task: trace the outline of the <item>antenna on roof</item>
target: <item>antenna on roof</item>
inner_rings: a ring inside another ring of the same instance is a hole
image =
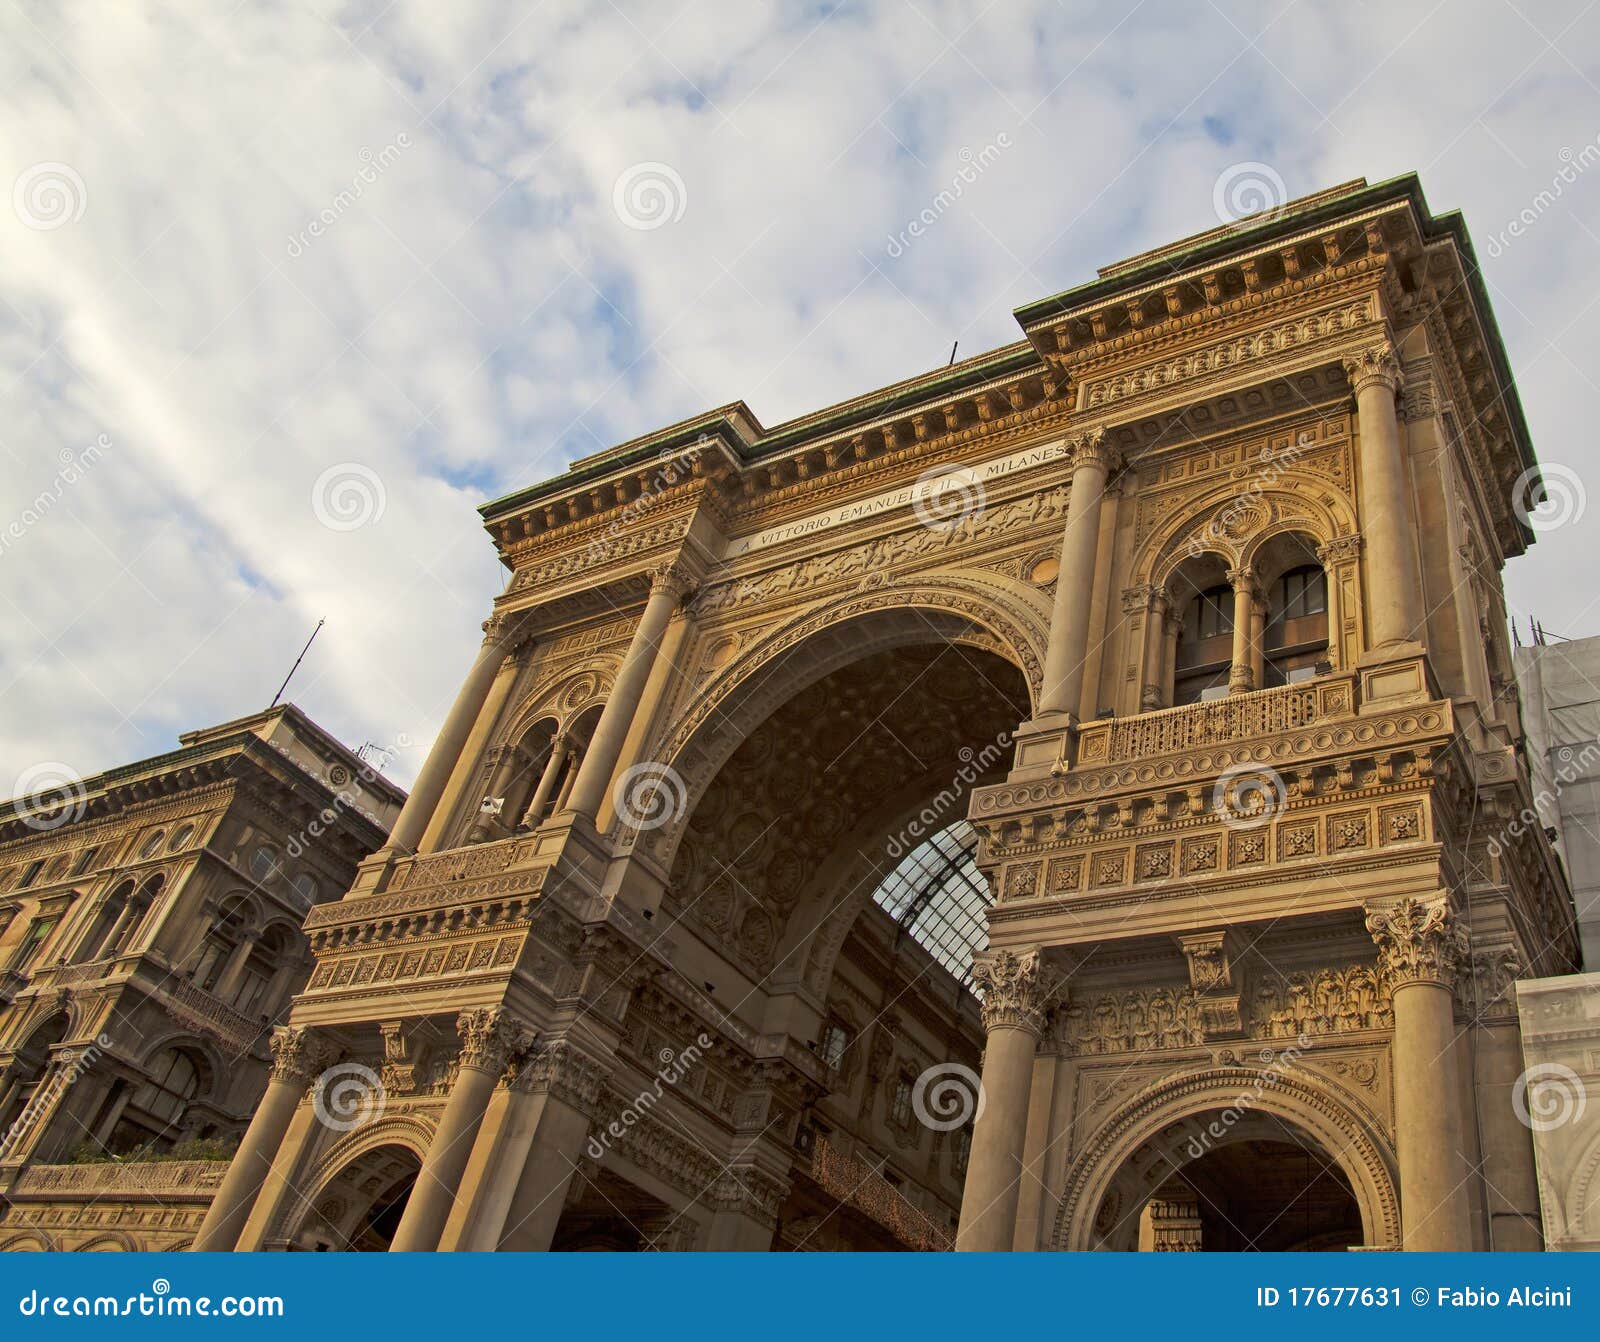
[[[952,348],[947,366],[952,366],[954,361],[957,347],[959,342],[957,341],[952,343]]]
[[[289,671],[270,704],[269,708],[277,705],[293,675],[301,663],[315,638],[325,623],[325,619],[320,619]]]

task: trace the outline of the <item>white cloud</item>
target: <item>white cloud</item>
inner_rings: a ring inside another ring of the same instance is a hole
[[[35,759],[64,759],[85,772],[169,747],[176,733],[264,705],[317,618],[329,620],[291,695],[346,740],[428,739],[451,698],[501,574],[473,505],[625,437],[739,396],[771,423],[941,363],[957,337],[964,355],[1017,338],[1010,308],[1089,277],[1097,266],[1210,225],[1216,175],[1244,159],[1270,163],[1294,192],[1418,168],[1435,209],[1462,207],[1480,239],[1507,222],[1600,127],[1596,18],[1577,6],[1475,8],[1241,5],[1205,9],[889,3],[864,7],[379,4],[304,7],[9,9],[0,20],[0,184],[45,161],[71,165],[88,193],[81,219],[43,232],[0,210],[0,515],[15,518],[71,454],[106,434],[113,446],[0,561],[0,787]],[[1485,268],[1541,454],[1592,475],[1595,379],[1598,170]],[[1508,572],[1513,603],[1569,635],[1600,632],[1578,529],[1549,534]],[[384,482],[382,520],[347,533],[319,526],[310,501],[317,476],[339,462],[361,462]],[[685,185],[683,218],[650,232],[627,228],[611,206],[617,175],[643,160],[668,163]],[[1004,135],[1011,143],[900,257],[885,244],[938,195],[964,160]]]

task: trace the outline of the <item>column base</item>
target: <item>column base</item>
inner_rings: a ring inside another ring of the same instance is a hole
[[[1036,781],[1050,778],[1062,761],[1071,761],[1074,757],[1079,720],[1074,712],[1060,711],[1042,714],[1019,725],[1013,736],[1015,747],[1014,763],[1006,781],[1013,783]]]
[[[1414,642],[1402,642],[1370,650],[1357,660],[1356,669],[1359,681],[1359,714],[1381,712],[1405,705],[1426,703],[1439,698],[1439,691],[1424,645]]]

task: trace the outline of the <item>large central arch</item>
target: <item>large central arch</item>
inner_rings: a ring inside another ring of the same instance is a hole
[[[687,802],[675,823],[641,839],[669,877],[664,911],[721,946],[749,977],[777,994],[802,989],[820,1000],[846,935],[880,881],[916,843],[964,816],[971,786],[1003,775],[1011,760],[1011,733],[1031,714],[1038,656],[1034,630],[995,614],[995,606],[945,590],[940,600],[880,591],[829,604],[759,642],[717,682],[697,713],[698,731],[679,727],[665,756],[684,781]]]

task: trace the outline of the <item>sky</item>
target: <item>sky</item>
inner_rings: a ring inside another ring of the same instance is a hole
[[[1417,170],[1434,211],[1465,211],[1541,459],[1563,466],[1560,515],[1506,572],[1512,611],[1567,637],[1600,634],[1588,497],[1600,396],[1600,16],[1594,3],[932,3],[412,3],[186,3],[74,6],[6,0],[0,14],[0,247],[0,795],[19,782],[90,772],[173,748],[177,734],[266,707],[318,619],[326,622],[287,695],[351,747],[374,743],[400,783],[413,777],[478,645],[478,627],[505,578],[475,507],[617,442],[739,397],[768,425],[920,372],[1019,338],[1013,308],[1091,278],[1097,267],[1210,227],[1268,198]]]

